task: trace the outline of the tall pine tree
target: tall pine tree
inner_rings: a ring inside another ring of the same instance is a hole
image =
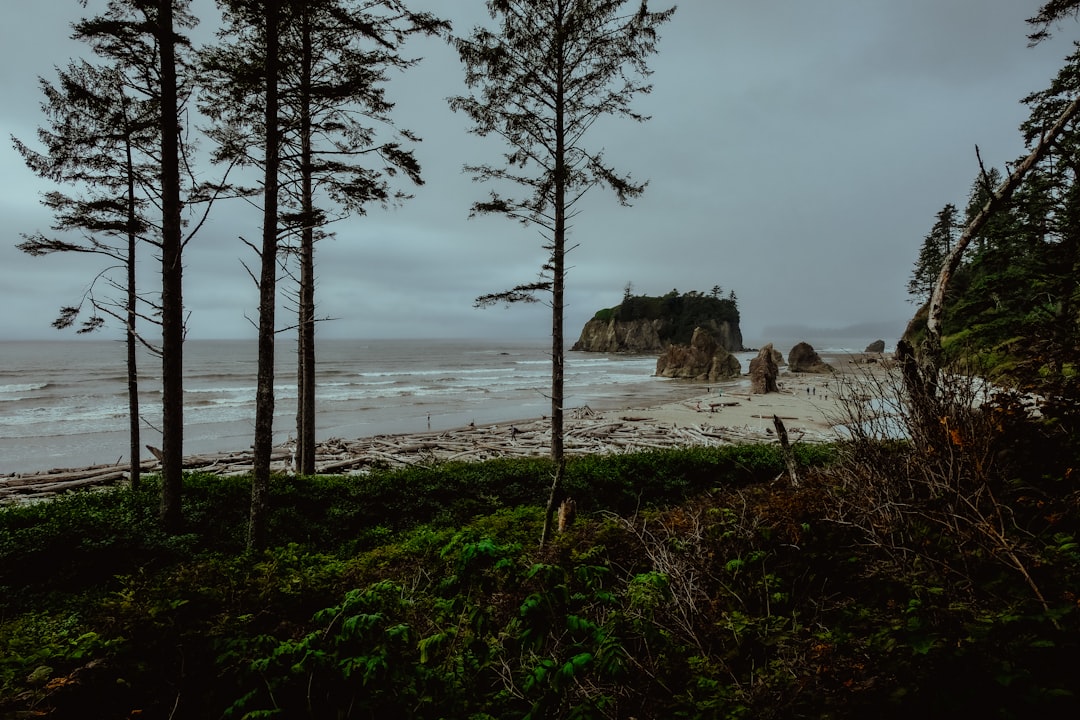
[[[80,303],[63,307],[53,326],[59,329],[69,328],[84,315],[79,334],[98,330],[110,316],[125,329],[129,440],[129,469],[131,487],[139,487],[141,451],[137,346],[142,341],[138,329],[139,316],[154,313],[141,310],[136,274],[137,247],[153,223],[146,215],[155,195],[145,192],[156,184],[151,159],[156,156],[157,108],[153,101],[132,96],[124,71],[118,67],[98,67],[81,60],[58,70],[57,84],[40,80],[45,101],[41,104],[49,125],[38,130],[38,138],[45,151],[40,153],[13,137],[16,149],[36,175],[56,183],[59,188],[46,194],[42,202],[54,213],[53,233],[28,233],[18,247],[34,257],[58,253],[79,253],[103,258],[109,266],[94,268],[92,280]],[[96,291],[100,282],[109,286],[102,294]]]
[[[183,297],[183,264],[182,181],[181,168],[184,164],[182,138],[184,103],[187,94],[189,41],[181,32],[195,26],[196,20],[188,11],[190,0],[109,0],[104,14],[76,22],[74,37],[89,43],[97,55],[115,64],[129,80],[132,90],[157,106],[156,200],[161,216],[154,242],[160,255],[161,281],[161,302],[159,311],[162,330],[162,491],[160,515],[163,526],[168,532],[179,532],[182,523],[181,498],[183,479],[183,347],[185,328]]]
[[[216,159],[242,162],[262,169],[263,231],[258,278],[259,294],[260,375],[257,405],[267,410],[256,417],[256,468],[252,512],[251,544],[258,546],[266,539],[262,525],[269,482],[269,453],[272,434],[274,329],[278,273],[290,254],[298,259],[297,283],[297,469],[304,474],[314,473],[315,414],[315,244],[328,224],[350,214],[362,214],[370,203],[389,205],[405,199],[407,194],[390,186],[398,174],[419,185],[420,167],[407,145],[418,138],[394,125],[384,87],[390,69],[406,69],[415,62],[400,55],[399,48],[410,34],[443,32],[447,26],[429,14],[410,12],[397,0],[373,3],[344,0],[279,0],[274,6],[279,21],[270,27],[271,2],[256,0],[231,0],[223,3],[227,25],[220,44],[203,54],[204,88],[200,106],[215,123],[209,132],[218,145]],[[266,108],[273,99],[273,116]]]
[[[486,6],[497,29],[476,28],[471,35],[454,41],[466,73],[466,84],[476,93],[450,99],[452,109],[466,113],[474,124],[472,132],[482,136],[495,134],[509,145],[504,164],[467,166],[476,179],[496,184],[488,200],[473,204],[473,213],[496,213],[538,228],[545,238],[544,248],[549,254],[539,280],[478,298],[479,305],[503,302],[536,301],[535,292],[550,292],[552,313],[551,456],[555,466],[540,545],[549,541],[554,511],[563,498],[564,450],[564,305],[568,223],[583,195],[595,185],[609,186],[623,205],[641,194],[646,186],[610,167],[601,151],[588,147],[589,130],[603,116],[618,116],[640,121],[648,119],[632,110],[631,102],[636,95],[649,92],[647,59],[656,51],[659,27],[673,16],[674,8],[651,13],[647,0],[631,3],[626,0],[488,0]],[[523,194],[517,197],[503,196],[500,188],[516,185]]]
[[[297,471],[302,474],[315,473],[315,333],[316,323],[315,284],[315,245],[329,223],[352,214],[365,214],[368,204],[393,205],[410,197],[390,184],[399,173],[416,185],[422,184],[419,165],[408,145],[419,139],[409,131],[397,127],[391,115],[392,105],[384,92],[390,70],[406,70],[417,61],[401,56],[400,49],[410,35],[445,32],[450,26],[427,13],[414,13],[398,0],[384,0],[374,3],[351,0],[294,0],[290,5],[293,17],[282,36],[283,69],[281,110],[284,120],[282,171],[283,230],[297,241],[289,246],[298,262],[296,297],[297,309]]]
[[[907,287],[908,292],[912,297],[912,301],[921,305],[928,301],[945,257],[950,250],[955,240],[958,210],[955,205],[949,203],[937,214],[935,222],[931,230],[924,239]]]

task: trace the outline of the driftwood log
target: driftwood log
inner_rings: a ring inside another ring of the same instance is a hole
[[[478,461],[500,457],[541,457],[550,455],[550,425],[545,419],[521,423],[489,425],[402,435],[381,435],[353,440],[331,438],[316,445],[316,473],[321,474],[361,474],[375,467],[390,468],[458,461]],[[585,408],[568,413],[565,430],[565,450],[568,455],[620,453],[691,446],[716,446],[741,443],[778,441],[771,427],[692,425],[677,426],[640,417],[614,413],[610,418]],[[128,479],[127,464],[110,465],[0,476],[0,503],[25,501],[45,498],[70,489],[111,485]],[[197,455],[184,458],[184,470],[228,476],[251,473],[253,461],[251,450],[241,452]],[[272,472],[287,473],[293,472],[293,448],[288,443],[273,449]],[[799,429],[800,439],[823,442],[836,438],[830,433]],[[158,459],[142,461],[141,472],[153,472],[161,468]]]

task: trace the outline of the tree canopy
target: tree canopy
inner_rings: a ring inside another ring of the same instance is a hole
[[[597,311],[593,318],[607,322],[613,319],[619,322],[628,322],[638,320],[664,320],[663,325],[659,333],[662,340],[688,345],[697,327],[713,327],[725,322],[738,326],[740,318],[738,303],[733,291],[726,298],[722,296],[717,285],[709,295],[695,290],[681,293],[676,289],[662,296],[635,295],[627,293],[619,305]]]

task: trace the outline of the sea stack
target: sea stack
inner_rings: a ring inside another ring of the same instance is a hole
[[[660,377],[690,379],[709,382],[716,382],[720,380],[736,378],[742,373],[739,361],[720,344],[709,330],[699,327],[694,330],[690,345],[670,345],[658,359],[655,374]]]
[[[775,359],[773,346],[770,342],[761,348],[757,357],[752,359],[749,366],[752,392],[758,393],[779,392],[777,381],[779,370]]]
[[[812,346],[805,342],[800,342],[791,349],[788,356],[788,367],[790,372],[815,373],[828,373],[834,370],[831,366],[824,362]]]

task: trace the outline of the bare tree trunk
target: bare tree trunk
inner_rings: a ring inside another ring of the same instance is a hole
[[[270,467],[273,439],[275,324],[277,256],[279,136],[278,117],[279,112],[278,85],[278,36],[279,10],[277,0],[268,0],[265,5],[266,53],[264,67],[266,88],[265,127],[264,208],[262,243],[260,255],[258,361],[252,490],[248,542],[249,551],[266,548],[268,535]]]
[[[555,511],[563,499],[563,483],[565,471],[564,440],[564,362],[565,358],[563,332],[564,318],[565,266],[565,201],[566,185],[563,69],[561,59],[556,74],[558,85],[555,110],[556,128],[554,195],[554,228],[552,248],[552,380],[551,403],[551,457],[554,468],[551,488],[547,503],[540,544],[543,548],[551,537]]]
[[[556,248],[553,253],[553,273],[552,372],[551,411],[551,457],[554,468],[552,482],[546,507],[545,517],[540,545],[545,546],[551,536],[555,513],[563,498],[563,483],[565,472],[564,431],[564,352],[563,329],[564,283],[565,260],[564,255],[564,237],[562,232],[556,229]]]
[[[298,347],[299,365],[298,411],[300,418],[298,429],[298,474],[312,476],[315,472],[315,415],[316,411],[315,392],[316,388],[315,369],[316,360],[315,339],[315,323],[313,241],[311,227],[304,230],[301,276],[301,322],[298,330],[300,342]]]
[[[781,446],[781,450],[788,472],[790,483],[792,487],[798,487],[800,483],[798,477],[796,461],[791,447],[789,441],[789,437],[785,427],[779,416],[774,414],[773,419],[774,427]]]
[[[137,340],[136,331],[137,311],[136,272],[137,222],[135,177],[130,136],[130,132],[125,132],[127,187],[127,221],[128,227],[126,264],[127,285],[126,292],[126,323],[127,379],[129,426],[129,479],[132,490],[138,490],[141,480],[141,470],[140,457],[141,452],[137,360]]]
[[[299,305],[298,340],[298,434],[297,472],[302,475],[313,475],[315,471],[315,339],[314,260],[314,216],[312,174],[312,152],[311,87],[312,55],[310,17],[305,11],[302,20],[302,54],[300,112],[301,116],[301,166],[303,227],[301,233]]]
[[[159,0],[157,33],[160,52],[161,82],[161,139],[162,241],[161,251],[162,273],[162,395],[163,414],[161,523],[167,532],[177,533],[182,527],[181,499],[183,480],[183,353],[184,331],[182,283],[182,237],[180,191],[179,129],[175,44],[172,0]]]

